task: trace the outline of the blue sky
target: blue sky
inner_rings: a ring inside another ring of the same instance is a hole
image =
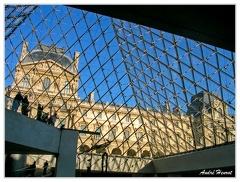
[[[225,50],[208,45],[201,46],[197,41],[186,39],[182,37],[143,26],[139,27],[135,24],[115,19],[113,26],[110,18],[93,13],[77,10],[63,6],[59,6],[41,5],[24,21],[5,42],[5,86],[11,85],[13,80],[10,74],[14,75],[14,69],[20,55],[22,42],[24,40],[29,42],[29,50],[35,49],[38,42],[48,45],[54,44],[59,47],[65,47],[67,55],[72,59],[75,51],[80,52],[79,70],[80,74],[79,89],[78,93],[81,99],[85,99],[91,91],[95,91],[95,99],[104,102],[113,102],[116,104],[121,104],[125,102],[130,106],[134,106],[137,98],[143,108],[153,106],[157,108],[159,103],[163,105],[166,101],[171,103],[171,108],[179,104],[186,113],[188,103],[193,95],[203,90],[207,90],[218,94],[233,107],[235,107],[235,88],[233,67],[230,60],[235,54]],[[172,46],[175,39],[177,42],[177,47]],[[131,78],[133,85],[129,87]],[[196,82],[198,86],[194,86],[192,82]],[[219,87],[220,81],[224,88]],[[140,35],[145,37],[143,42]],[[132,93],[136,93],[135,99]],[[234,113],[234,109],[231,109],[231,113]],[[219,53],[215,54],[215,49]],[[203,58],[206,62],[201,62]],[[150,45],[154,42],[154,46]],[[177,60],[181,60],[180,64]],[[205,74],[209,77],[205,78]],[[141,62],[137,59],[140,58]]]

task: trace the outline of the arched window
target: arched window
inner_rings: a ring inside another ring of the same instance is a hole
[[[50,79],[49,78],[45,78],[43,82],[42,90],[49,90],[50,88]]]
[[[146,150],[145,149],[141,155],[141,157],[150,157],[150,152]]]
[[[129,149],[127,153],[127,156],[134,157],[136,155],[136,151],[132,149]]]
[[[79,152],[83,152],[89,150],[91,148],[87,145],[81,145],[79,149]]]
[[[30,76],[29,75],[25,75],[22,80],[22,86],[26,88],[29,88]]]
[[[159,151],[153,154],[153,158],[160,157],[166,155],[161,151]]]
[[[120,149],[119,148],[115,148],[113,149],[111,154],[117,155],[121,155],[122,153]]]
[[[63,88],[64,86],[63,93],[68,94],[70,94],[70,86],[69,82],[65,81],[67,82],[64,82],[64,85]]]

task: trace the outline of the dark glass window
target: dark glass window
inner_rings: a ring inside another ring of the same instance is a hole
[[[50,88],[50,79],[49,78],[45,78],[43,82],[42,90],[49,90]]]
[[[101,119],[102,118],[102,114],[103,113],[99,112],[97,117]]]
[[[130,135],[130,131],[128,130],[124,130],[124,138],[127,139],[128,139]]]
[[[96,135],[96,138],[99,138],[101,136],[101,129],[98,127],[95,129],[97,130],[95,131],[100,133],[99,135]]]
[[[64,84],[63,88],[64,86],[63,93],[68,94],[70,94],[70,87],[69,82],[64,82]]]
[[[81,125],[80,128],[80,130],[86,131],[86,125]],[[80,133],[80,136],[86,136],[86,133]]]
[[[29,75],[25,75],[22,80],[22,86],[26,88],[29,88],[30,76]]]
[[[112,129],[110,132],[110,139],[114,139],[116,135],[116,129]]]
[[[143,132],[138,132],[138,139],[141,141],[143,141]]]
[[[87,110],[83,110],[82,115],[83,116],[87,116]]]

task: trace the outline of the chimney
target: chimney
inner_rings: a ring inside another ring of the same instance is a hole
[[[91,92],[89,95],[89,101],[90,103],[94,103],[95,102],[94,99],[94,92]]]
[[[23,41],[22,49],[20,58],[19,62],[21,62],[26,54],[27,54],[28,48],[28,44],[30,43]]]
[[[166,101],[165,103],[166,103],[163,107],[163,112],[165,113],[169,113],[170,111],[169,105]]]
[[[80,52],[74,52],[74,63],[76,67],[76,70],[78,70],[78,64],[80,56]]]

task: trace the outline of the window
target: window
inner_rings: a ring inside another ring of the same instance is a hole
[[[22,80],[22,86],[26,88],[29,88],[30,76],[29,75],[25,75]]]
[[[110,132],[110,139],[114,139],[116,135],[116,129],[112,129]]]
[[[141,141],[143,141],[143,132],[138,132],[138,139]]]
[[[62,92],[65,94],[70,94],[70,87],[69,82],[65,81],[67,82],[64,82],[64,86],[62,87],[64,87]]]
[[[142,124],[142,118],[138,118],[138,123],[141,124]]]
[[[66,121],[66,118],[59,118],[60,123],[61,125],[65,125]]]
[[[91,148],[87,145],[81,145],[79,149],[79,152],[83,152],[89,150]]]
[[[116,120],[116,114],[113,114],[111,118],[112,120]]]
[[[83,116],[87,116],[87,110],[83,110],[82,115]]]
[[[141,155],[142,159],[144,157],[150,157],[150,152],[146,150],[145,149]]]
[[[155,120],[152,119],[151,122],[152,125],[155,125]]]
[[[102,118],[102,114],[103,113],[99,112],[97,117],[101,119]]]
[[[129,149],[127,153],[127,156],[133,157],[136,156],[136,151],[132,149]]]
[[[99,138],[101,136],[101,129],[98,127],[95,129],[97,130],[95,131],[100,133],[99,135],[96,135],[96,138]]]
[[[130,131],[128,130],[124,130],[124,138],[127,139],[128,139],[130,135]]]
[[[67,104],[63,102],[62,107],[61,105],[61,109],[67,109],[66,105]]]
[[[125,121],[128,122],[129,122],[130,118],[128,114],[126,117],[125,115]]]
[[[43,82],[42,89],[43,90],[49,90],[50,88],[50,79],[49,78],[45,78]]]
[[[178,126],[178,122],[175,123],[176,128],[180,127]]]
[[[86,131],[86,125],[81,125],[80,128],[80,130],[85,131]],[[86,133],[80,133],[80,136],[86,136]]]
[[[117,155],[121,155],[122,153],[120,149],[118,148],[114,148],[111,153],[112,154]]]

